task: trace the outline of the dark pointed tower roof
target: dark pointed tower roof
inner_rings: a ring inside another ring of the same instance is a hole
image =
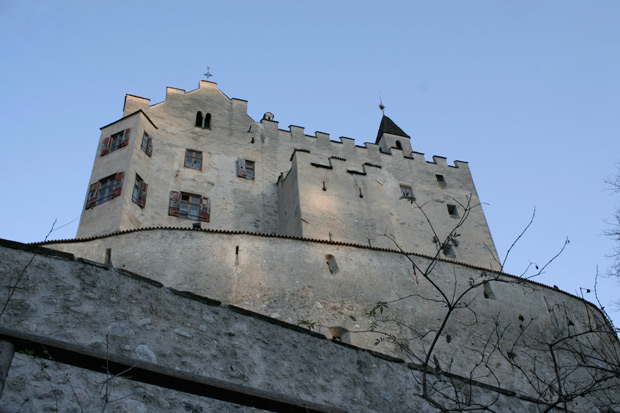
[[[388,133],[394,135],[411,138],[399,127],[387,116],[383,115],[376,139],[376,143],[378,144],[379,140],[384,133]]]

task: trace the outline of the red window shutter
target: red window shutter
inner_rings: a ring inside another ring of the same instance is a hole
[[[143,182],[142,185],[140,192],[139,199],[139,205],[143,208],[145,207],[146,203],[147,192],[148,184],[147,184]]]
[[[112,193],[112,198],[119,196],[120,196],[122,189],[123,180],[124,176],[124,172],[120,172],[115,175],[115,180]]]
[[[152,154],[153,149],[153,145],[152,138],[149,137],[147,141],[146,152],[146,154],[150,157]]]
[[[123,138],[121,142],[120,147],[123,147],[127,145],[129,140],[129,136],[131,131],[131,129],[126,129],[124,132]]]
[[[245,160],[243,159],[238,159],[237,166],[237,173],[238,177],[246,178],[246,167]]]
[[[108,137],[103,140],[103,142],[101,151],[101,155],[99,156],[103,156],[105,155],[109,152],[110,144],[110,137]]]
[[[169,215],[172,216],[177,216],[178,218],[180,206],[180,192],[175,191],[171,191],[170,193],[169,204]]]
[[[88,209],[93,207],[96,203],[98,190],[99,182],[97,182],[90,185],[87,200],[85,209]]]
[[[209,222],[210,220],[210,198],[208,198],[202,197],[201,202],[199,213],[199,220],[202,221]]]

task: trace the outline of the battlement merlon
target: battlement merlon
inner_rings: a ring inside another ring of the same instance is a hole
[[[123,118],[139,110],[143,110],[143,111],[148,109],[150,105],[150,99],[145,98],[130,94],[126,94],[125,99],[123,110]]]
[[[348,161],[347,159],[337,156],[330,156],[327,158],[313,155],[310,150],[302,149],[295,149],[290,157],[291,165],[291,169],[297,168],[301,165],[309,165],[315,168],[326,169],[330,169],[351,174],[360,175],[367,175],[372,170],[381,170],[383,166],[367,162],[359,163],[358,161],[354,162]],[[285,175],[278,179],[285,179],[290,169]]]

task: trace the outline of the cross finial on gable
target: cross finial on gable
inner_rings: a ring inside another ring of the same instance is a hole
[[[211,67],[207,66],[207,71],[204,75],[207,79],[208,81],[209,79],[209,78],[213,76],[210,72],[210,68]]]

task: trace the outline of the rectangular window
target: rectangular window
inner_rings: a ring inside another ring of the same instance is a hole
[[[246,167],[246,179],[250,180],[254,180],[254,175],[255,177],[254,171],[255,173],[254,167],[255,165],[253,161],[249,161],[247,160],[245,161]]]
[[[201,197],[197,195],[189,194],[185,193],[181,193],[179,216],[181,218],[196,220],[199,220],[199,216],[200,202]]]
[[[100,157],[105,155],[127,145],[129,140],[131,129],[127,129],[117,133],[107,138],[105,138],[103,142]]]
[[[186,149],[185,163],[185,167],[200,170],[202,169],[202,153],[203,152]]]
[[[255,172],[255,165],[254,161],[247,160],[243,159],[238,159],[237,164],[237,176],[250,180],[254,180]]]
[[[401,194],[402,198],[413,199],[413,195],[411,186],[405,185],[400,185]]]
[[[458,211],[456,205],[454,205],[448,204],[447,207],[449,215],[455,217],[459,217]]]
[[[152,155],[152,149],[153,145],[152,143],[152,139],[145,131],[143,137],[142,141],[141,146],[142,151],[146,153],[149,157]]]
[[[99,204],[111,200],[115,182],[115,175],[105,178],[99,182],[99,189],[97,197],[97,204]]]
[[[100,204],[108,201],[118,196],[121,194],[124,175],[124,172],[120,172],[102,179],[101,180],[90,185],[86,206],[86,210]]]
[[[142,208],[145,207],[147,191],[148,186],[140,176],[136,174],[132,196],[132,201]]]
[[[112,152],[116,150],[121,147],[121,144],[123,140],[124,132],[120,132],[111,136],[110,145],[110,150],[108,151]]]
[[[171,191],[170,196],[169,211],[169,215],[181,218],[209,222],[210,220],[210,199],[202,196],[183,192]]]

